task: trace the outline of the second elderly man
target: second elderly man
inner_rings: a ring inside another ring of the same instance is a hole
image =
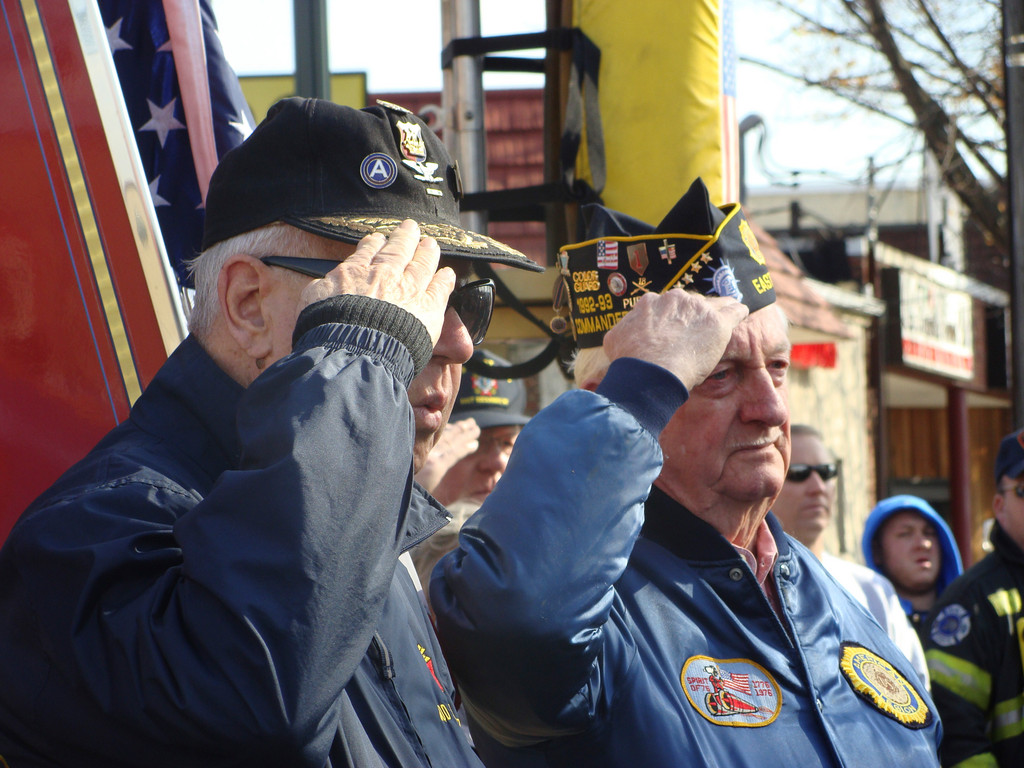
[[[477,746],[487,766],[827,766],[936,766],[941,727],[924,685],[886,634],[805,549],[793,546],[769,510],[785,479],[790,454],[787,385],[790,343],[763,256],[738,205],[714,208],[702,183],[695,183],[657,228],[600,207],[589,210],[586,241],[563,249],[560,260],[577,342],[582,349],[575,374],[582,389],[564,394],[523,428],[502,481],[461,532],[460,547],[440,562],[430,586],[440,636],[470,714]],[[701,375],[682,364],[710,341],[697,330],[682,337],[667,331],[666,313],[700,311],[713,300],[669,289],[678,286],[742,300],[752,313],[736,327],[718,364]]]

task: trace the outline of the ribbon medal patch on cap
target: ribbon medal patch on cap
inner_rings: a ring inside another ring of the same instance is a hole
[[[930,632],[931,639],[939,646],[947,647],[960,643],[971,631],[971,617],[967,609],[960,605],[954,603],[943,608],[933,621]]]
[[[717,725],[737,727],[760,727],[770,724],[780,713],[782,703],[781,690],[769,672],[755,662],[745,659],[718,660],[705,656],[695,656],[688,659],[683,667],[680,678],[682,686],[689,702],[705,719]]]
[[[908,728],[915,729],[927,727],[933,720],[932,714],[918,692],[889,662],[862,646],[843,642],[841,649],[840,668],[854,691],[875,708]]]

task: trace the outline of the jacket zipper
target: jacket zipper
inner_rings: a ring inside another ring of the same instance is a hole
[[[395,677],[395,674],[392,656],[379,632],[375,632],[373,639],[373,646],[377,651],[378,657],[379,669],[382,679],[390,681]]]

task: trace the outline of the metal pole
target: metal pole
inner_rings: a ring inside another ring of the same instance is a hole
[[[328,63],[327,20],[326,0],[293,0],[296,76],[296,95],[324,99],[331,99]]]
[[[758,126],[764,126],[764,121],[761,115],[755,114],[749,114],[740,121],[738,129],[739,133],[739,201],[741,205],[746,203],[747,199],[746,168],[746,162],[745,139],[747,133]]]
[[[444,114],[444,141],[451,155],[458,162],[464,193],[486,192],[487,173],[484,114],[484,96],[482,80],[482,56],[459,56],[454,58],[451,67],[443,72],[444,89],[442,97],[442,106]],[[480,13],[478,0],[441,0],[443,48],[454,39],[480,37]],[[462,224],[473,231],[487,233],[486,212],[474,211],[461,213]]]
[[[544,106],[544,181],[549,182],[561,180],[561,141],[572,56],[571,51],[562,51],[552,48],[547,51],[545,59]],[[578,205],[559,202],[545,206],[546,252],[549,264],[562,245],[575,241],[577,232],[576,224]],[[546,29],[567,28],[573,25],[573,3],[569,0],[546,0]]]
[[[947,418],[950,464],[949,472],[950,488],[950,513],[951,525],[965,568],[970,566],[972,559],[971,535],[970,456],[968,413],[966,391],[958,386],[952,385],[947,388]]]
[[[1009,237],[1010,247],[1009,257],[1011,298],[1009,331],[1010,335],[1010,365],[1014,426],[1020,426],[1024,420],[1024,166],[1024,73],[1024,5],[1018,0],[1003,0],[1005,82],[1007,98],[1005,125],[1007,140],[1007,173]]]
[[[889,495],[889,435],[884,382],[887,352],[888,323],[898,322],[898,318],[890,318],[888,310],[880,317],[872,317],[869,344],[869,364],[868,369],[869,385],[875,392],[875,411],[871,416],[873,420],[875,466],[875,501]],[[867,200],[868,215],[864,237],[866,252],[865,282],[870,288],[872,297],[880,295],[881,280],[876,263],[876,248],[878,239],[875,182],[875,165],[873,156],[869,158]]]

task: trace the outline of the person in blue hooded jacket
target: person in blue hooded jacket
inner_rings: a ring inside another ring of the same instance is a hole
[[[961,557],[951,529],[934,508],[921,497],[904,494],[883,499],[875,506],[867,519],[862,539],[862,548],[866,564],[892,582],[910,621],[924,645],[926,639],[925,628],[928,612],[947,586],[963,572]]]

